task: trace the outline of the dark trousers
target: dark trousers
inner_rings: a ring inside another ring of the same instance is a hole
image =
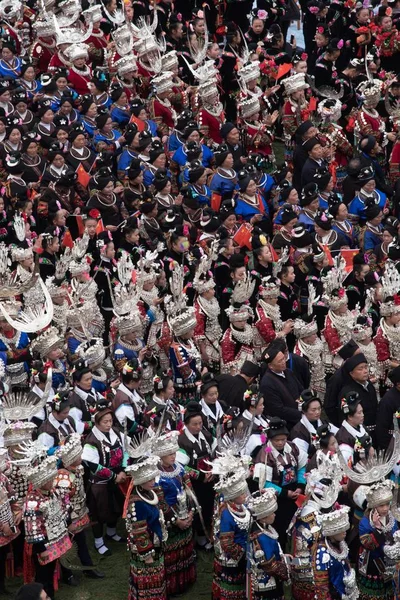
[[[97,523],[92,526],[93,534],[95,538],[99,538],[103,536],[104,530],[104,523]],[[117,520],[112,522],[108,522],[107,525],[108,527],[112,528],[116,527]]]
[[[88,548],[87,544],[86,533],[84,529],[74,536],[74,542],[76,542],[78,549],[78,555],[80,559],[83,566],[92,566],[93,564]]]
[[[54,599],[55,592],[54,591],[54,585],[53,580],[56,561],[53,561],[45,565],[40,565],[38,560],[37,555],[34,555],[34,561],[35,565],[36,573],[35,581],[43,585],[45,591],[51,600]]]
[[[8,545],[1,546],[0,549],[0,590],[4,587],[5,577],[6,561],[8,552],[10,548],[10,544],[6,544]]]

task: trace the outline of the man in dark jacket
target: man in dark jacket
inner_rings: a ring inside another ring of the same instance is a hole
[[[377,189],[390,197],[393,193],[393,188],[387,181],[383,170],[378,160],[378,155],[380,151],[380,148],[375,137],[371,135],[363,137],[359,143],[359,147],[361,154],[361,158],[362,168],[370,166],[374,169],[374,177]],[[388,137],[393,134],[389,133]]]
[[[297,190],[300,195],[302,187],[301,184],[301,174],[303,166],[308,157],[308,154],[304,148],[303,143],[309,139],[316,136],[318,134],[318,130],[310,120],[307,120],[298,127],[295,133],[295,140],[296,144],[293,157],[293,185]]]
[[[375,429],[377,421],[377,412],[378,404],[376,391],[374,386],[369,380],[369,372],[367,359],[363,353],[357,353],[347,360],[344,366],[344,370],[348,377],[346,382],[339,395],[339,398],[343,398],[348,392],[355,391],[358,393],[364,413],[364,427],[372,437],[376,439],[375,434]]]
[[[268,366],[266,371],[262,378],[260,386],[260,393],[264,399],[264,416],[275,416],[285,420],[290,428],[300,420],[302,415],[299,409],[298,401],[302,390],[302,386],[291,370],[286,368],[286,356],[278,344],[272,343],[268,348],[264,355],[264,359]]]
[[[340,427],[343,419],[343,415],[341,410],[340,397],[340,391],[346,383],[347,378],[345,368],[345,361],[330,378],[327,383],[324,405],[325,412],[330,422],[336,426]],[[351,340],[338,351],[338,356],[344,361],[350,358],[361,351],[355,341]]]
[[[400,366],[393,369],[389,374],[389,379],[393,382],[393,387],[386,392],[379,403],[377,415],[376,436],[378,446],[383,449],[387,449],[392,438],[393,424],[393,419],[394,415],[400,408]]]
[[[245,407],[243,398],[244,394],[251,384],[255,382],[260,373],[260,369],[258,365],[250,361],[245,361],[242,366],[239,375],[233,375],[226,374],[217,376],[216,379],[218,383],[219,395],[219,400],[223,402],[230,407],[238,407],[242,413]]]
[[[304,187],[305,185],[314,181],[314,176],[318,169],[327,165],[326,161],[323,158],[324,154],[324,150],[320,141],[318,138],[314,137],[306,141],[303,145],[304,149],[307,153],[308,157],[301,171],[301,186]]]

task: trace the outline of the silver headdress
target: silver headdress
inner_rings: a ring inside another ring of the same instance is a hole
[[[380,307],[380,312],[382,316],[387,316],[400,312],[400,304],[396,304],[395,297],[400,293],[400,275],[393,261],[387,261],[385,264],[385,270],[381,278],[382,286],[382,294],[383,300]]]
[[[394,418],[394,445],[392,451],[387,451],[384,453],[377,453],[372,457],[368,456],[367,460],[358,463],[354,469],[351,468],[343,456],[339,447],[337,453],[344,473],[348,478],[357,483],[364,485],[374,483],[384,478],[393,468],[397,462],[400,454],[400,433],[397,418]]]
[[[363,101],[364,106],[369,107],[375,107],[381,99],[381,94],[383,87],[383,81],[376,79],[368,80],[359,84],[355,91],[361,93]]]
[[[161,457],[171,455],[179,450],[178,437],[179,439],[179,431],[171,431],[157,437],[155,442],[152,445],[154,454],[161,458]]]
[[[252,495],[249,500],[247,505],[250,511],[253,515],[255,519],[261,519],[268,516],[277,511],[278,506],[277,499],[277,495],[275,490],[270,488],[262,490],[262,493],[256,492],[258,493]]]
[[[5,419],[12,422],[21,421],[30,421],[34,415],[38,413],[46,404],[48,400],[52,386],[52,369],[49,369],[47,373],[47,379],[43,397],[32,403],[29,390],[16,392],[10,391],[6,393],[2,399],[2,403],[1,407]]]
[[[390,480],[386,479],[373,484],[366,492],[366,496],[368,504],[368,508],[375,508],[378,506],[385,504],[390,504],[393,499],[393,494],[394,482]]]
[[[32,342],[31,347],[32,351],[39,353],[43,360],[53,349],[61,348],[63,344],[63,340],[60,335],[58,330],[52,326],[39,334],[36,339]]]
[[[283,84],[285,89],[285,94],[289,95],[295,92],[307,89],[310,86],[306,83],[305,78],[305,73],[298,73],[288,77],[283,80]]]
[[[350,527],[349,516],[350,506],[342,506],[342,507],[331,512],[326,514],[322,514],[320,518],[321,520],[321,532],[323,536],[332,536],[347,531]]]
[[[111,34],[118,51],[118,54],[124,57],[132,52],[134,40],[132,31],[128,24],[126,24],[114,30]]]
[[[135,463],[128,466],[125,470],[131,474],[134,485],[140,485],[158,477],[159,475],[158,467],[159,457],[152,454],[154,443],[154,438],[149,436],[147,430],[141,438],[136,438],[128,439],[126,427],[124,432],[125,448],[130,457],[136,461]]]
[[[231,306],[225,310],[225,311],[229,318],[230,322],[247,320],[248,318],[253,316],[253,312],[251,306],[246,303],[253,293],[255,285],[255,280],[252,279],[250,275],[246,273],[244,279],[236,282],[235,287],[233,289],[230,300]]]
[[[134,270],[132,262],[128,253],[124,253],[118,261],[118,276],[120,283],[111,294],[113,301],[113,309],[116,317],[115,324],[120,335],[136,331],[139,337],[143,332],[143,319],[138,309],[137,305],[142,287],[142,281],[137,280],[136,286],[132,282],[132,271]]]
[[[168,324],[175,335],[180,336],[195,328],[197,322],[194,307],[187,307],[187,296],[184,290],[184,267],[181,265],[175,265],[170,281],[171,296],[165,297],[165,304]]]
[[[143,283],[151,281],[155,281],[159,274],[159,263],[157,262],[159,258],[159,254],[157,250],[153,251],[154,252],[148,251],[143,255],[142,255],[137,264],[138,270],[137,278]]]
[[[104,362],[106,357],[106,354],[102,338],[93,338],[81,343],[78,347],[76,351],[79,357],[83,359],[86,363],[89,369],[94,371],[100,368]]]
[[[336,310],[341,306],[347,303],[347,295],[343,285],[343,283],[347,276],[347,273],[345,269],[346,265],[345,260],[341,257],[336,257],[334,260],[334,265],[327,274],[321,278],[324,289],[323,299],[330,309]]]
[[[86,42],[92,34],[94,24],[90,23],[86,31],[84,32],[80,29],[72,27],[66,27],[61,28],[57,17],[53,14],[53,19],[54,27],[56,34],[56,42],[57,46],[65,44],[69,46],[69,48],[71,44],[80,44]],[[69,18],[69,24],[71,21]]]
[[[0,15],[1,19],[7,22],[12,19],[17,18],[22,15],[23,5],[19,0],[1,0],[0,5]]]
[[[209,255],[203,255],[200,260],[197,266],[193,282],[193,286],[196,291],[200,294],[209,290],[215,287],[215,282],[210,272],[211,267],[213,260],[213,254],[211,251]]]
[[[336,455],[330,456],[320,452],[318,454],[318,464],[317,468],[310,471],[307,476],[306,494],[310,496],[320,507],[326,509],[332,507],[337,500],[341,487],[340,483],[342,476],[342,472],[339,460]],[[327,480],[331,483],[322,483],[323,480]]]
[[[272,273],[274,278],[276,278],[284,265],[286,264],[289,258],[289,251],[288,247],[286,247],[281,250],[281,252],[280,256],[277,261],[273,263],[273,268]]]
[[[36,429],[36,425],[31,422],[26,422],[18,421],[7,425],[4,430],[4,445],[7,447],[16,446],[28,441],[32,439],[32,434]],[[42,444],[40,445],[44,448]]]
[[[81,436],[77,433],[72,433],[59,447],[57,453],[57,457],[61,458],[63,465],[67,467],[75,462],[80,457],[82,453],[82,449]]]

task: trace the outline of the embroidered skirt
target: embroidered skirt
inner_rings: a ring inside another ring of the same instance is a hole
[[[392,579],[383,577],[378,575],[363,575],[359,572],[357,579],[357,584],[360,591],[359,600],[392,600],[394,597],[394,587]]]
[[[129,585],[129,591],[128,600],[167,600],[166,587],[166,579],[164,563],[164,555],[158,551],[154,556],[154,562],[151,564],[147,564],[138,559],[136,555],[131,554]]]
[[[193,537],[193,531],[192,527],[182,530],[175,526],[168,530],[168,539],[164,547],[164,558],[167,586],[167,592],[168,596],[182,593],[192,584],[196,581],[196,566]]]
[[[246,559],[244,556],[236,566],[227,566],[220,561],[216,556],[214,562],[214,573],[212,587],[212,600],[246,600]]]

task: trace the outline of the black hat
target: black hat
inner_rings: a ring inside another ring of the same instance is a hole
[[[190,183],[196,183],[199,179],[204,173],[205,169],[202,164],[200,160],[195,160],[190,163],[188,171],[188,175]]]
[[[199,144],[193,140],[187,143],[185,148],[186,150],[187,161],[190,162],[194,160],[199,158],[202,151],[200,144]]]
[[[388,374],[388,377],[393,384],[394,385],[396,385],[398,383],[400,383],[400,366],[393,368]]]
[[[245,259],[243,255],[241,254],[234,254],[230,257],[229,262],[229,266],[231,271],[238,268],[245,266]]]
[[[155,161],[158,157],[165,153],[165,149],[164,146],[160,140],[153,140],[150,147],[149,154],[150,161],[151,163]]]
[[[138,142],[138,147],[141,151],[142,150],[146,149],[152,142],[152,135],[150,131],[146,130],[140,132]]]
[[[284,179],[282,186],[280,186],[281,191],[280,192],[280,199],[282,203],[285,203],[288,199],[289,196],[293,189],[295,189],[289,181],[285,180]]]
[[[238,184],[241,191],[244,192],[247,188],[250,182],[253,178],[248,173],[246,170],[240,170],[238,174]]]
[[[149,214],[155,208],[157,204],[153,197],[148,193],[144,194],[143,193],[143,197],[139,205],[139,209],[142,214]]]
[[[318,401],[322,407],[322,403],[320,399],[315,391],[311,389],[306,389],[301,392],[300,396],[300,400],[301,408],[302,412],[306,412],[311,402],[316,401]]]
[[[214,156],[216,167],[220,166],[231,152],[226,144],[220,144],[214,152]]]
[[[202,384],[200,390],[201,394],[204,395],[210,388],[215,387],[219,388],[218,383],[211,373],[207,372],[202,376],[201,381],[202,379]]]
[[[318,198],[319,192],[317,184],[312,182],[305,185],[301,193],[300,200],[300,205],[303,207],[308,206],[311,202],[317,198]]]
[[[222,138],[225,139],[233,129],[235,129],[238,127],[233,123],[229,122],[225,122],[221,127],[220,132]]]
[[[283,351],[281,346],[280,344],[276,344],[273,342],[268,346],[263,354],[263,359],[266,364],[268,364],[274,360],[279,353]]]
[[[140,113],[144,108],[145,110],[145,106],[143,102],[140,98],[136,98],[134,99],[133,99],[130,105],[130,109],[132,114],[137,117],[138,117]]]
[[[396,261],[400,260],[400,245],[398,241],[394,240],[389,244],[388,249],[388,258],[391,260]]]
[[[163,169],[159,168],[154,174],[154,178],[152,183],[153,183],[155,189],[160,192],[161,191],[165,188],[167,184],[170,179],[167,169]]]
[[[350,391],[345,394],[345,395],[341,400],[342,413],[347,414],[349,413],[349,407],[351,407],[355,408],[361,401],[359,395],[356,391]]]
[[[333,217],[326,211],[318,210],[315,216],[315,224],[321,228],[325,231],[330,231],[332,227],[332,225]]]
[[[286,177],[288,173],[290,170],[289,166],[286,162],[279,165],[278,165],[276,170],[273,174],[273,177],[276,183],[276,184],[280,184],[285,181],[286,181]]]
[[[364,363],[368,363],[367,359],[363,353],[357,353],[359,354],[355,354],[348,359],[345,363],[344,367],[347,373],[349,373],[355,369],[359,365]]]
[[[124,135],[126,144],[130,145],[132,144],[135,137],[138,132],[138,128],[136,124],[134,123],[129,123],[127,127]]]
[[[183,217],[181,213],[177,212],[177,208],[171,208],[162,213],[160,217],[160,225],[163,231],[167,232],[172,230],[176,231],[180,227],[183,225]]]
[[[271,417],[269,420],[267,432],[268,439],[272,439],[280,435],[284,435],[289,436],[289,432],[288,430],[286,421],[283,420],[278,417]]]
[[[317,430],[317,435],[319,439],[326,439],[331,435],[333,435],[331,431],[329,423],[324,423],[318,427]]]
[[[313,242],[312,237],[309,231],[300,223],[298,223],[293,227],[292,234],[291,245],[296,248],[304,248],[308,246],[311,246]]]
[[[185,140],[195,131],[199,131],[199,127],[196,121],[192,120],[188,122],[187,122],[183,132],[182,134]]]
[[[314,174],[313,179],[313,181],[317,184],[320,191],[321,191],[325,190],[329,183],[331,179],[331,174],[327,168],[325,167],[319,167]]]
[[[295,137],[301,139],[304,135],[306,133],[314,126],[313,122],[310,120],[306,120],[308,121],[305,121],[299,126],[295,132]]]
[[[371,164],[369,166],[361,168],[357,176],[357,182],[360,183],[364,184],[374,179],[375,175],[374,169]]]
[[[52,410],[59,413],[70,407],[69,393],[69,389],[64,391],[60,391],[56,393],[51,402],[51,404]]]
[[[321,145],[321,143],[319,139],[315,137],[314,137],[307,140],[303,143],[303,147],[306,152],[310,152],[316,145]]]
[[[337,217],[339,208],[343,202],[343,201],[339,196],[335,194],[331,194],[329,198],[328,199],[329,211],[335,219]]]
[[[235,214],[235,209],[237,204],[234,198],[227,198],[221,202],[219,213],[221,220],[225,220],[230,216],[234,214]]]
[[[62,171],[61,174],[60,178],[56,181],[56,186],[64,187],[67,188],[71,188],[77,180],[78,176],[78,174],[73,169],[68,167],[69,166],[65,166]]]
[[[197,210],[198,210],[200,206],[198,201],[197,198],[198,197],[194,190],[189,187],[182,191],[183,198],[182,205],[190,209]]]
[[[133,181],[141,172],[141,162],[138,158],[133,158],[127,171],[128,178]]]
[[[281,221],[283,225],[285,225],[291,221],[295,219],[297,219],[297,215],[290,204],[284,204],[281,211]]]
[[[370,271],[365,277],[364,281],[367,286],[372,287],[379,283],[380,283],[380,278],[379,274],[375,271]],[[400,246],[399,248],[399,259],[400,257]],[[389,258],[391,258],[390,255]]]
[[[350,340],[350,341],[343,345],[338,351],[338,355],[344,360],[346,360],[353,356],[356,351],[359,347],[357,343],[353,340]]]
[[[185,109],[178,115],[176,123],[176,130],[180,132],[183,132],[186,126],[189,122],[193,120],[193,112],[189,109]]]
[[[248,360],[246,360],[240,369],[240,373],[248,377],[258,377],[260,373],[260,367],[256,364]]]
[[[366,201],[365,203],[365,207],[363,211],[363,214],[368,221],[369,221],[375,218],[381,213],[381,209],[379,205],[375,203],[375,202],[372,198],[370,202]]]

